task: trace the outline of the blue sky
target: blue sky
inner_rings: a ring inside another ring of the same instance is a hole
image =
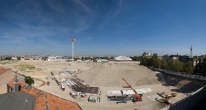
[[[0,55],[71,55],[71,40],[67,38],[70,36],[74,36],[78,41],[75,45],[75,54],[78,55],[111,56],[109,55],[140,55],[145,51],[156,52],[161,55],[166,54],[189,54],[189,49],[192,44],[194,55],[206,54],[206,4],[206,0],[0,0]]]

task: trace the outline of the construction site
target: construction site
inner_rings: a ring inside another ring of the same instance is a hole
[[[35,82],[33,85],[34,87],[46,92],[53,94],[61,98],[72,101],[78,103],[83,110],[137,110],[158,110],[183,99],[204,85],[204,82],[191,80],[173,76],[166,75],[166,74],[151,70],[144,66],[142,66],[135,62],[122,63],[120,62],[108,62],[104,63],[86,62],[60,62],[38,61],[19,61],[6,64],[1,64],[0,66],[6,68],[10,68],[12,71],[21,75],[31,76]]]

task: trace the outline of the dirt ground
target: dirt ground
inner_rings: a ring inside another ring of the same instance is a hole
[[[4,64],[0,64],[0,66],[5,67],[12,68],[12,70],[17,71],[23,74],[33,76],[31,77],[37,78],[43,80],[49,80],[50,84],[49,86],[46,85],[42,87],[39,87],[39,89],[49,92],[63,98],[76,102],[81,106],[83,110],[132,110],[136,109],[141,110],[158,110],[161,108],[166,106],[165,104],[161,104],[154,99],[159,97],[157,93],[163,92],[170,93],[174,92],[178,93],[177,97],[173,97],[172,101],[175,102],[180,100],[187,96],[189,93],[193,92],[206,83],[198,81],[193,81],[185,79],[167,75],[157,72],[151,70],[143,66],[133,63],[124,64],[118,63],[119,64],[111,63],[88,63],[56,62],[34,61],[20,61],[14,63]],[[91,86],[95,86],[100,88],[101,94],[100,99],[101,97],[101,103],[95,103],[87,102],[87,97],[85,98],[74,99],[70,97],[69,92],[73,90],[67,86],[65,91],[62,91],[58,86],[55,81],[51,79],[51,72],[57,74],[62,71],[75,71],[78,70],[80,71],[74,75],[85,82],[84,83]],[[122,80],[123,77],[128,80],[128,81],[133,87],[137,89],[145,88],[149,88],[153,91],[143,94],[143,101],[134,103],[129,102],[127,103],[117,104],[114,102],[108,100],[106,96],[107,91],[112,90],[121,90],[125,84]],[[21,64],[27,64],[32,65],[36,68],[31,71],[22,71],[15,67]]]
[[[90,69],[82,71],[81,72],[78,76],[79,78],[84,80],[87,83],[91,85],[103,86],[110,87],[121,87],[126,84],[122,81],[123,76],[126,79],[128,79],[129,83],[134,86],[138,86],[154,84],[158,84],[159,82],[155,76],[155,73],[149,70],[142,66],[140,66],[136,64],[118,64],[107,63],[103,64],[100,64],[92,65],[92,67],[90,67]]]

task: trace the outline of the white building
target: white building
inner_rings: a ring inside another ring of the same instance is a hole
[[[97,62],[108,62],[108,60],[106,59],[97,59]]]
[[[15,60],[17,60],[17,58],[18,57],[14,56],[10,59]]]
[[[141,55],[147,57],[149,56],[152,56],[152,53],[148,52],[145,52]]]
[[[53,61],[64,62],[68,61],[68,59],[64,58],[61,56],[49,56],[48,59],[48,61]]]

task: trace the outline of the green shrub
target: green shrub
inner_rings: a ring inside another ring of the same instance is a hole
[[[25,76],[25,78],[24,79],[27,84],[30,85],[34,84],[34,80],[29,76]]]

